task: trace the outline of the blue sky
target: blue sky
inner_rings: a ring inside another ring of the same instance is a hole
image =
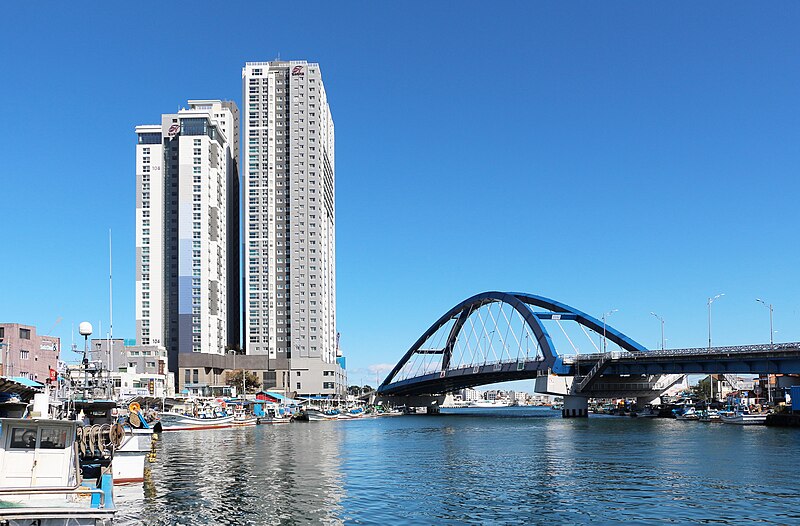
[[[769,314],[755,297],[774,303],[777,341],[800,341],[800,292],[797,206],[800,195],[800,45],[800,3],[754,3],[557,2],[279,3],[143,2],[115,5],[40,2],[6,5],[0,24],[3,112],[0,210],[3,244],[0,253],[0,321],[34,324],[45,332],[61,317],[53,332],[69,344],[71,326],[85,319],[108,326],[107,235],[114,229],[114,336],[134,337],[134,125],[154,122],[192,98],[241,99],[241,68],[246,60],[303,59],[320,62],[336,126],[338,323],[353,382],[371,378],[369,366],[394,363],[428,326],[458,301],[486,289],[524,291],[556,298],[594,315],[616,308],[613,325],[650,348],[659,345],[660,327],[650,311],[664,315],[669,347],[703,346],[707,338],[706,298],[722,291],[727,295],[714,305],[714,342],[720,344],[767,342],[769,337]]]

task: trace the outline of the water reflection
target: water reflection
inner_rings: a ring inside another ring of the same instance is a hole
[[[800,504],[795,478],[800,433],[788,430],[680,422],[657,419],[638,420],[617,418],[563,419],[550,410],[525,409],[473,414],[370,419],[164,434],[157,446],[157,457],[150,480],[130,495],[120,495],[120,524],[298,524],[315,523],[458,524],[501,523],[505,524],[615,522],[701,522],[738,523],[752,521],[798,523]]]

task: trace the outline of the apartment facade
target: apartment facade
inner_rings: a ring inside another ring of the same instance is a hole
[[[176,113],[162,115],[161,124],[136,126],[136,342],[143,346],[163,346],[167,350],[169,370],[177,374],[181,354],[223,354],[227,346],[240,345],[239,334],[238,182],[239,115],[237,105],[231,101],[209,100],[189,100],[188,107]]]
[[[11,377],[24,377],[45,384],[50,378],[50,370],[57,370],[61,346],[60,338],[38,334],[35,326],[13,323],[0,323],[0,361],[2,365],[2,376]]]
[[[276,373],[276,388],[302,394],[328,396],[345,394],[346,380],[343,360],[337,360],[335,234],[335,145],[334,126],[319,65],[303,61],[274,61],[270,62],[248,62],[242,70],[244,110],[242,136],[243,203],[244,317],[243,338],[247,354],[263,356],[266,361],[265,370]]]

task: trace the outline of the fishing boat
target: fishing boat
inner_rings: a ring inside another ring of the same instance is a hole
[[[364,416],[364,409],[360,407],[356,408],[352,408],[344,412],[339,413],[337,416],[338,419],[342,419],[344,420],[360,418]]]
[[[719,411],[714,409],[706,409],[708,410],[701,411],[699,421],[702,422],[718,423],[722,422],[721,416]]]
[[[248,412],[244,405],[236,406],[233,413],[233,422],[232,420],[233,427],[245,427],[254,426],[260,423],[260,418],[257,416]]]
[[[266,407],[265,412],[265,416],[260,418],[261,424],[287,424],[291,422],[292,416],[286,409],[276,405]]]
[[[1,418],[0,423],[0,524],[11,526],[33,525],[42,526],[106,526],[111,524],[115,511],[113,496],[113,477],[110,467],[113,448],[111,437],[114,433],[110,425],[102,432],[86,435],[81,423],[69,420]],[[80,454],[78,434],[85,438],[81,442],[84,452],[88,443],[92,454]]]
[[[144,482],[146,459],[152,448],[152,441],[154,434],[160,427],[160,423],[152,428],[147,422],[138,403],[134,402],[130,404],[126,415],[119,415],[116,402],[108,400],[78,400],[69,402],[67,406],[72,408],[74,417],[78,420],[93,427],[98,426],[120,424],[124,432],[119,445],[115,449],[113,467],[113,479],[115,485]]]
[[[311,407],[304,409],[309,421],[328,421],[337,420],[339,412],[336,410],[324,410],[317,408]]]
[[[746,425],[766,425],[766,421],[767,415],[765,414],[751,413],[747,407],[740,406],[734,409],[732,414],[723,414],[721,417],[722,422],[727,424]]]
[[[647,408],[642,410],[631,412],[630,416],[637,418],[654,418],[659,416],[659,412],[651,408]]]
[[[687,407],[683,412],[677,413],[675,415],[676,420],[685,421],[697,421],[700,419],[700,415],[694,407]]]
[[[188,415],[170,413],[166,413],[161,416],[162,427],[164,432],[171,431],[198,430],[224,428],[228,428],[233,426],[233,415],[206,417],[202,416],[196,417]]]
[[[177,408],[173,411],[161,414],[161,423],[163,431],[175,431],[200,430],[226,428],[233,427],[234,416],[227,411],[227,407],[225,402],[189,400],[183,408]]]

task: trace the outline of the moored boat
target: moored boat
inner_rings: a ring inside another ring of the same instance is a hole
[[[682,412],[675,415],[676,420],[685,421],[699,421],[700,415],[694,407],[688,407]]]
[[[254,426],[260,423],[260,418],[250,413],[245,409],[244,405],[240,406],[236,406],[234,410],[233,419],[232,423],[234,427],[243,427]]]
[[[766,425],[767,414],[751,413],[747,407],[738,407],[731,413],[723,414],[721,417],[722,422],[727,424],[744,425]]]
[[[166,413],[161,415],[162,431],[174,431],[197,430],[225,428],[233,427],[234,415],[230,415],[207,417],[197,417],[170,413]]]
[[[344,412],[339,413],[337,416],[338,419],[342,419],[344,420],[360,418],[364,416],[364,409],[359,407],[360,408],[353,408],[348,410]]]
[[[706,409],[708,410],[701,411],[699,421],[704,422],[718,423],[722,421],[719,411],[712,409]]]
[[[115,511],[113,499],[113,476],[109,467],[114,446],[118,444],[120,428],[94,426],[91,433],[84,433],[84,427],[77,421],[48,419],[21,419],[1,418],[0,423],[0,524],[11,526],[33,525],[50,526],[105,526],[111,524]],[[79,448],[78,434],[84,437]]]
[[[284,408],[276,404],[268,404],[264,410],[264,416],[260,417],[259,422],[262,424],[289,424],[292,420],[292,415]]]
[[[66,403],[67,407],[72,409],[74,417],[93,427],[107,425],[121,424],[124,433],[121,437],[121,443],[115,447],[114,460],[112,464],[114,485],[143,482],[147,456],[152,448],[152,440],[155,429],[147,423],[138,403],[130,403],[127,415],[118,416],[117,403],[110,400],[77,400]]]
[[[329,421],[338,419],[338,411],[332,410],[326,411],[316,408],[310,407],[305,410],[309,421]]]

